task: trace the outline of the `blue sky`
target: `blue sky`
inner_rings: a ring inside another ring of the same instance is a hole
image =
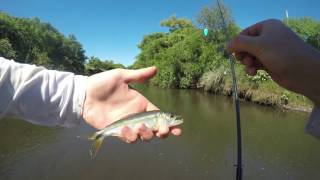
[[[102,59],[110,59],[122,64],[129,65],[133,63],[135,57],[139,52],[137,45],[142,39],[144,35],[154,32],[167,31],[167,29],[160,27],[160,21],[174,14],[178,17],[185,17],[195,21],[197,15],[203,6],[213,4],[214,0],[89,0],[91,1],[80,0],[0,0],[0,10],[18,17],[39,17],[41,21],[50,23],[65,35],[74,34],[83,46],[86,51],[86,56],[96,56]],[[249,26],[249,25],[268,18],[273,18],[282,19],[285,15],[285,9],[288,9],[290,17],[297,17],[310,16],[320,21],[320,0],[268,0],[263,1],[251,0],[224,0],[225,4],[232,10],[233,17],[238,25],[242,28]]]

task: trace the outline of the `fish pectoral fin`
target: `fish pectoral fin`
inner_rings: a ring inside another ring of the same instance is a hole
[[[104,137],[100,137],[96,139],[95,139],[93,143],[90,151],[91,159],[94,159],[96,156],[101,146],[104,139]]]

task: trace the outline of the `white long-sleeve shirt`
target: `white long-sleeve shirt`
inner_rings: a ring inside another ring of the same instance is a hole
[[[50,126],[55,126],[72,127],[78,124],[82,118],[81,113],[85,97],[86,80],[87,76],[74,75],[73,73],[50,70],[33,65],[23,64],[17,63],[11,60],[7,60],[0,57],[0,118],[7,115],[19,117],[32,123]]]

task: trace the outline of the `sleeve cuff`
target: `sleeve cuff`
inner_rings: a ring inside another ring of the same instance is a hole
[[[64,127],[73,127],[77,126],[80,122],[84,120],[82,116],[82,113],[85,99],[86,95],[87,77],[88,76],[76,75],[74,77],[74,83],[72,101],[72,109],[69,109],[73,112],[69,112],[67,116],[65,121],[61,124],[60,125]]]
[[[74,107],[75,107],[75,111],[77,114],[77,118],[79,119],[83,119],[82,116],[84,103],[86,96],[86,95],[87,78],[89,78],[86,76],[76,75],[75,80],[75,97],[74,95],[75,103],[76,103]]]
[[[305,129],[307,133],[308,133],[317,138],[320,139],[320,107],[314,107],[309,118],[309,120],[307,124]]]

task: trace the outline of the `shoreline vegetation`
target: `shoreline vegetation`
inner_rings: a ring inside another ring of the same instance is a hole
[[[226,20],[227,28],[226,35],[220,13],[216,5],[203,8],[197,18],[197,23],[193,23],[189,19],[173,16],[160,22],[161,26],[168,28],[169,32],[165,33],[161,32],[146,35],[138,46],[142,52],[137,56],[135,62],[130,68],[134,69],[151,66],[156,66],[158,70],[157,76],[150,81],[151,84],[164,88],[195,89],[201,89],[209,93],[220,94],[228,96],[232,96],[232,80],[230,74],[230,68],[228,56],[224,48],[228,41],[225,37],[233,37],[241,31],[240,27],[232,19],[231,12],[226,6],[222,4],[222,11]],[[303,96],[287,90],[277,85],[271,78],[266,71],[260,71],[253,77],[246,74],[241,64],[238,61],[235,66],[238,88],[238,94],[240,99],[258,104],[292,110],[299,111],[310,112],[314,104],[307,98]],[[308,17],[301,18],[292,18],[283,20],[283,22],[299,35],[303,40],[320,51],[320,22]],[[203,35],[203,28],[208,28],[208,36]]]
[[[221,2],[222,11],[227,27],[225,32],[221,16],[216,4],[202,8],[197,17],[197,23],[185,18],[179,18],[172,16],[162,21],[160,25],[169,30],[165,32],[157,32],[145,35],[138,46],[140,52],[136,57],[134,64],[126,68],[135,69],[156,65],[158,73],[149,83],[160,88],[199,89],[211,93],[232,96],[232,80],[230,74],[228,57],[225,48],[227,41],[226,37],[233,37],[239,33],[241,29],[232,18],[231,11]],[[41,22],[38,18],[17,18],[0,11],[0,56],[23,63],[35,64],[51,69],[70,71],[79,74],[89,75],[116,68],[125,68],[122,64],[116,64],[111,60],[102,60],[96,57],[85,57],[85,51],[74,35],[65,36],[50,24]],[[313,105],[311,101],[305,97],[289,91],[276,85],[266,71],[259,71],[255,77],[248,76],[237,61],[235,67],[238,85],[239,97],[243,100],[263,105],[279,107],[286,109],[310,112]],[[320,22],[309,17],[298,18],[283,19],[283,22],[299,35],[303,40],[320,51]],[[203,35],[203,28],[208,28],[208,36]]]
[[[307,112],[311,112],[313,106],[311,101],[307,98],[303,96],[287,90],[283,88],[278,85],[269,77],[265,71],[261,71],[254,77],[249,77],[249,75],[244,74],[243,70],[238,69],[237,73],[238,96],[241,100],[250,102],[266,106],[280,107],[280,108],[297,111]],[[232,81],[231,76],[228,69],[223,69],[225,70],[210,71],[204,74],[201,78],[198,86],[196,87],[206,91],[216,94],[220,94],[228,96],[232,96],[233,93],[232,88]],[[258,80],[258,82],[254,81]]]

